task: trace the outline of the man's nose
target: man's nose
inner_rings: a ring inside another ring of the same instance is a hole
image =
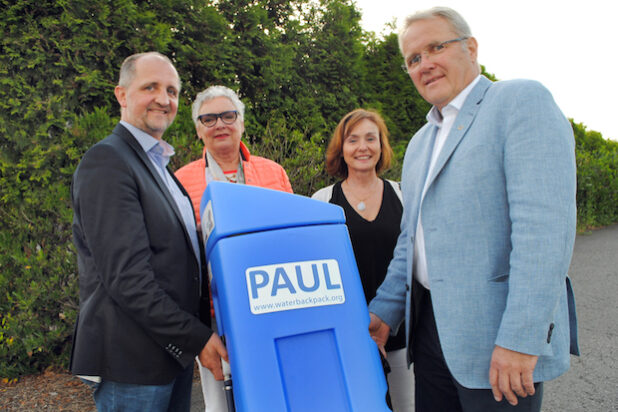
[[[159,105],[164,106],[165,106],[169,105],[170,99],[169,94],[168,96],[167,90],[163,89],[161,90],[160,90],[156,93],[155,100]]]
[[[421,52],[421,60],[419,64],[419,71],[422,71],[427,69],[433,67],[434,64],[432,55],[426,51]]]

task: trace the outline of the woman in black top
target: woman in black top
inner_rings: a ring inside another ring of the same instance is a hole
[[[337,127],[327,149],[326,168],[328,173],[341,179],[338,183],[319,190],[311,197],[341,206],[344,210],[352,244],[366,299],[369,302],[384,279],[400,232],[400,222],[402,214],[401,192],[398,183],[380,178],[379,174],[390,166],[392,150],[388,142],[387,129],[380,115],[372,111],[357,109],[344,116]],[[385,347],[391,371],[388,375],[389,390],[394,411],[412,411],[413,387],[412,370],[407,368],[405,344],[405,328],[401,327],[397,335],[390,337]]]

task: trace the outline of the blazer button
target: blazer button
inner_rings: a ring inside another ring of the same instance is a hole
[[[409,291],[410,290],[410,286],[406,283],[405,285],[406,291]]]

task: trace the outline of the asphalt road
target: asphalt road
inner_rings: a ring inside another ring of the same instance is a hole
[[[578,315],[578,326],[581,357],[571,357],[571,368],[567,373],[556,379],[545,384],[543,412],[577,412],[581,411],[618,412],[618,231],[618,224],[609,227],[591,232],[577,237],[570,272],[575,295]]]
[[[618,412],[618,297],[618,224],[577,236],[570,271],[570,275],[575,294],[578,314],[580,357],[572,357],[570,370],[559,378],[545,383],[544,391],[543,412]],[[201,389],[197,381],[193,387],[191,412],[204,411]]]

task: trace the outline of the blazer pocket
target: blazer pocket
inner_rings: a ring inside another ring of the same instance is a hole
[[[500,283],[507,281],[509,277],[509,274],[495,274],[490,277],[489,281],[493,282]]]

